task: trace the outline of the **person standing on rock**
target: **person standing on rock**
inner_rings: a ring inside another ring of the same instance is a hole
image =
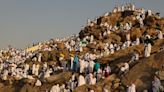
[[[163,39],[163,33],[159,30],[157,30],[158,35],[158,39]]]
[[[131,84],[128,88],[127,92],[136,92],[136,88],[134,83],[131,83]]]
[[[79,59],[80,71],[80,73],[83,73],[84,71],[85,65],[85,61],[81,59]]]
[[[105,77],[108,77],[111,72],[111,69],[108,63],[105,68]]]
[[[58,83],[57,85],[52,86],[51,90],[49,91],[52,92],[60,92],[60,88]]]
[[[81,74],[80,73],[78,80],[78,86],[80,86],[86,84],[84,76]]]
[[[97,59],[96,61],[95,59],[96,63],[94,65],[94,72],[96,72],[97,73],[100,68],[100,64]]]
[[[150,40],[150,35],[146,35],[146,40],[144,41],[145,45],[145,54],[144,52],[145,57],[149,57],[151,53],[151,46],[152,48],[151,44],[153,43],[151,39]]]
[[[90,60],[89,63],[88,68],[89,66],[89,72],[92,73],[94,68],[95,62],[92,60]]]
[[[154,80],[152,82],[152,91],[155,92],[160,92],[160,89],[161,83],[158,77],[156,76],[154,76]]]
[[[79,59],[77,53],[74,58],[73,65],[73,71],[76,72],[77,72]]]

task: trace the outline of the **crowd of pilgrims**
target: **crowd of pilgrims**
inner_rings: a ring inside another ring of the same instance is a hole
[[[42,53],[38,52],[40,51],[51,51],[54,49],[57,49],[57,44],[52,45],[54,46],[49,47],[50,41],[45,43],[39,43],[43,45],[45,45],[37,51],[33,52],[27,52],[24,50],[20,50],[13,48],[9,48],[5,50],[1,50],[0,53],[0,77],[2,81],[8,80],[12,77],[16,80],[21,80],[22,78],[33,79],[37,78],[37,80],[35,84],[35,86],[42,86],[42,82],[38,79],[45,78],[47,78],[54,74],[54,72],[62,69],[64,71],[73,71],[72,76],[70,80],[65,84],[61,85],[57,84],[53,86],[50,90],[50,92],[69,92],[73,91],[76,87],[81,86],[85,84],[93,85],[103,78],[109,77],[112,71],[110,65],[108,64],[102,67],[98,60],[98,58],[112,54],[121,49],[125,49],[131,46],[138,45],[140,44],[140,38],[136,38],[136,41],[131,41],[130,37],[130,33],[128,33],[128,32],[132,27],[132,26],[131,22],[129,22],[124,25],[120,25],[120,30],[126,32],[127,31],[126,40],[123,44],[119,45],[115,43],[104,43],[104,51],[100,52],[100,54],[86,53],[84,55],[80,55],[77,53],[82,52],[83,52],[83,47],[85,47],[89,43],[97,44],[95,40],[93,35],[87,36],[82,39],[81,39],[76,35],[61,39],[54,39],[55,42],[64,42],[65,47],[70,51],[74,51],[78,52],[74,55],[70,55],[70,62],[69,63],[65,60],[63,55],[61,53],[59,60],[62,64],[61,66],[49,67],[46,61],[42,66],[39,64],[35,63],[36,61],[40,62],[44,62],[42,60]],[[144,20],[146,11],[148,14],[148,16],[152,16],[152,14],[151,10],[145,11],[147,10],[141,9],[136,9],[134,5],[132,4],[128,4],[125,6],[119,6],[114,8],[113,13],[120,12],[122,12],[126,10],[137,11],[139,15],[135,17],[139,22],[141,27],[144,26],[143,20]],[[139,53],[135,52],[132,58],[129,62],[125,62],[123,66],[121,68],[120,66],[120,70],[119,74],[121,75],[125,72],[129,70],[129,64],[138,60],[139,60]],[[145,52],[144,56],[149,58],[151,51],[151,44],[152,46],[151,36],[147,34],[145,34],[145,42],[144,40],[145,48]],[[103,32],[105,33],[100,34],[100,36],[104,36],[110,34],[111,31],[115,31],[119,28],[116,26],[111,26],[106,22],[99,25],[107,27],[107,31]],[[160,85],[160,80],[155,75],[153,83],[152,84],[152,88],[153,92],[158,92]],[[136,92],[135,85],[133,82],[132,84],[128,86],[127,91],[128,92]],[[163,34],[160,30],[156,30],[158,34],[157,37],[159,39],[163,39]],[[91,26],[92,27],[96,23],[96,19],[95,21],[88,20],[87,26]],[[33,63],[31,68],[29,64],[25,62],[28,58],[32,58]],[[75,73],[79,73],[79,77],[75,76]],[[106,13],[103,17],[108,16],[109,13]],[[108,92],[109,91],[104,88],[104,92]],[[94,90],[90,90],[90,92],[94,92]]]

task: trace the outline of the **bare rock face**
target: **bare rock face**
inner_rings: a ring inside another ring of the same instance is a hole
[[[155,54],[148,58],[141,59],[138,64],[133,67],[125,76],[123,79],[124,86],[125,85],[129,85],[130,82],[132,82],[136,83],[137,89],[139,92],[145,89],[150,88],[151,88],[151,80],[154,78],[152,78],[156,71],[157,70],[161,68],[164,63],[164,59],[163,54],[164,56],[164,50],[160,52],[156,54]]]
[[[64,72],[62,73],[61,73],[57,75],[51,76],[45,79],[45,82],[48,83],[62,84],[66,82],[67,80],[68,82],[71,77],[72,73],[70,72]]]

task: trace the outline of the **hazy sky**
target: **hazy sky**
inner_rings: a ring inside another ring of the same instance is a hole
[[[11,45],[18,48],[23,48],[29,44],[33,43],[47,40],[51,38],[62,37],[70,35],[79,32],[81,27],[85,25],[88,18],[93,19],[98,16],[99,16],[108,11],[111,11],[115,5],[116,4],[125,4],[126,2],[130,2],[134,3],[138,7],[142,7],[147,9],[151,9],[158,12],[161,12],[161,15],[164,15],[164,0],[0,0],[0,48],[4,48],[6,46]]]

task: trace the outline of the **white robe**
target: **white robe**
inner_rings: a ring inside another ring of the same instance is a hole
[[[46,78],[50,77],[50,74],[51,72],[48,68],[44,75],[44,78]]]
[[[93,43],[94,39],[94,36],[92,34],[90,38],[90,43]]]
[[[78,81],[78,86],[84,85],[86,83],[85,80],[84,76],[80,75]]]
[[[71,70],[73,70],[73,65],[74,57],[71,57]]]
[[[37,79],[36,84],[35,82],[35,86],[41,86],[42,85],[41,81]]]
[[[84,71],[85,65],[85,61],[80,59],[79,61],[80,63],[80,73],[83,73]]]
[[[5,70],[3,75],[2,78],[3,80],[7,80],[8,74],[8,70]]]
[[[110,44],[110,49],[112,55],[114,52],[114,48],[113,44]]]
[[[131,45],[131,41],[127,41],[125,42],[126,44],[126,48],[130,46]]]
[[[24,71],[27,75],[28,74],[29,66],[28,64],[25,64],[25,68]]]
[[[47,63],[45,62],[43,65],[43,70],[46,70],[48,67]]]
[[[127,70],[129,70],[129,64],[128,63],[124,63],[124,65],[125,66],[121,67],[121,71],[124,72]]]
[[[38,60],[40,63],[42,60],[42,53],[39,53]]]
[[[35,68],[35,73],[34,73],[37,77],[39,73],[39,69],[40,65],[38,63]]]
[[[146,43],[145,50],[145,57],[149,57],[151,52],[151,44],[149,42],[147,45]]]
[[[136,10],[135,9],[135,5],[133,3],[131,9],[132,7],[132,11]]]
[[[134,84],[133,84],[128,88],[128,92],[136,92],[136,89]]]
[[[59,85],[55,85],[53,86],[52,87],[50,91],[51,92],[60,92],[60,88]]]
[[[89,72],[93,72],[93,67],[94,69],[95,62],[91,60],[90,62],[89,60]]]
[[[95,85],[96,83],[96,78],[92,78],[90,83],[91,85]]]
[[[150,10],[146,11],[148,12],[148,16],[151,16],[152,15],[152,11]]]
[[[130,33],[126,34],[126,40],[129,41],[130,41]]]
[[[36,69],[34,68],[36,68],[36,64],[33,64],[32,69],[32,74],[34,74]]]
[[[161,31],[158,31],[158,39],[163,39],[163,35]]]
[[[121,6],[121,11],[123,12],[125,10],[124,6]]]
[[[136,38],[136,42],[135,45],[139,45],[140,43],[140,39],[138,38]]]

